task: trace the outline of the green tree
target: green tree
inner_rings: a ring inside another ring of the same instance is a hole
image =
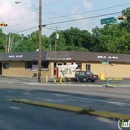
[[[58,37],[60,38],[56,39],[56,33],[54,32],[50,35],[49,40],[49,47],[51,44],[51,50],[55,50],[55,43],[56,45],[56,50],[59,51],[60,50],[61,51],[65,51],[66,49],[66,40],[64,35],[62,31],[58,31],[57,34],[60,36]]]

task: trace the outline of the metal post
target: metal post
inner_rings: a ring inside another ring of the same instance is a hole
[[[56,48],[57,38],[57,25],[56,27],[56,32],[55,43],[55,50],[56,52]]]
[[[107,65],[105,64],[106,77],[106,85],[110,84],[109,83],[108,77],[107,74]]]
[[[41,82],[41,61],[42,57],[41,52],[41,41],[42,27],[42,0],[39,0],[39,35],[38,48],[39,48],[38,55],[38,82]]]

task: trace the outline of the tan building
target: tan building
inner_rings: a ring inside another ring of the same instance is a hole
[[[78,64],[78,68],[84,71],[89,70],[93,72],[94,74],[98,74],[100,77],[100,74],[103,74],[108,77],[117,77],[126,78],[130,77],[130,55],[128,54],[121,54],[105,53],[89,52],[69,51],[59,51],[55,52],[51,51],[52,52],[42,52],[42,77],[45,77],[47,74],[49,78],[53,78],[56,72],[56,63],[73,64],[71,63],[75,62]],[[37,63],[38,56],[38,52],[20,52],[16,53],[10,53],[0,54],[0,62],[1,60],[0,67],[0,75],[5,76],[25,77],[33,77],[37,76],[37,69],[38,61]]]

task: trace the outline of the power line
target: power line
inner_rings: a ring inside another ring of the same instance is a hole
[[[70,22],[79,21],[87,19],[96,18],[110,15],[122,13],[120,12],[116,12],[114,13],[104,14],[95,16],[89,17],[84,18],[76,19],[69,20],[56,22],[47,24],[42,25],[44,26],[53,25],[54,24],[58,24]]]
[[[33,13],[35,13],[33,12],[37,9],[33,10],[32,9],[31,13],[26,14],[24,13],[19,16],[17,16],[13,18],[8,19],[4,19],[5,22],[5,20],[8,21],[14,20],[20,18],[24,16],[28,16],[32,14]]]
[[[25,13],[17,17],[15,17],[10,19],[6,19],[3,21],[10,21],[15,20],[21,18],[23,18],[24,15],[24,17],[32,15],[32,14],[36,12],[33,12],[37,10],[35,9],[36,10],[32,10],[31,13],[25,14]],[[57,14],[62,14],[64,13],[60,13],[48,12],[41,12],[44,13],[55,14],[53,15]]]
[[[26,26],[35,25],[33,24],[28,24],[30,23],[26,24],[22,24],[18,23],[8,22],[8,25],[15,26],[21,26],[19,25],[23,26],[21,25]]]
[[[52,30],[55,31],[55,29],[47,27],[43,27],[46,29]]]
[[[79,35],[85,37],[87,36],[79,33],[67,32],[62,32],[65,33],[75,35]],[[55,29],[46,27],[43,27],[46,29],[55,31]],[[57,31],[61,31],[63,30],[59,30]],[[88,31],[88,33],[89,33],[89,32]]]
[[[14,34],[16,34],[27,31],[38,27],[39,26],[37,26],[23,30],[19,31]]]
[[[50,19],[59,18],[73,16],[83,14],[95,12],[109,9],[118,7],[130,4],[130,3],[124,3],[126,4],[122,4],[114,6],[103,8],[91,11],[90,11],[79,13],[68,15],[61,16],[55,17],[50,18]]]
[[[66,0],[60,0],[49,4],[43,5],[43,7],[55,4]]]
[[[31,13],[28,13],[28,14],[25,13],[17,17],[15,17],[10,19],[4,19],[4,22],[6,20],[10,21],[10,20],[14,20],[23,17],[23,16],[28,16],[35,12],[34,11],[39,10],[38,8],[33,5],[35,7],[35,9],[31,11]],[[66,0],[60,0],[60,1],[57,1],[49,4],[47,4],[42,7],[45,7],[50,5],[55,4]],[[61,13],[54,13],[54,12],[42,12],[42,13],[50,13],[50,14],[61,14]],[[62,13],[62,14],[64,14]],[[33,12],[32,11],[33,11]]]
[[[63,23],[72,22],[83,20],[88,19],[101,17],[110,15],[122,13],[120,12],[116,12],[114,13],[104,14],[90,17],[78,19],[69,20],[67,21],[63,21],[52,23],[41,25],[44,27],[55,24],[59,24]],[[27,31],[35,28],[39,26],[36,26],[28,29],[27,29],[17,32],[18,33]]]

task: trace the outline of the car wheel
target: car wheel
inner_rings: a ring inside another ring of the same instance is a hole
[[[95,82],[95,80],[91,80],[91,82]]]
[[[83,82],[86,82],[88,80],[85,78],[83,78]]]

